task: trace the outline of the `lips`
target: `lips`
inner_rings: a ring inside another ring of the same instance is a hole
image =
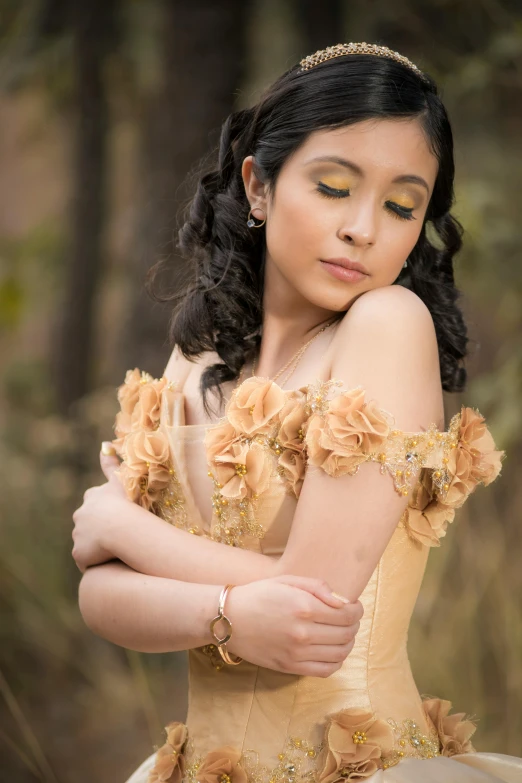
[[[342,267],[345,269],[355,270],[363,274],[368,275],[369,273],[366,267],[362,264],[343,257],[337,257],[339,258],[320,259],[324,263],[331,264]]]

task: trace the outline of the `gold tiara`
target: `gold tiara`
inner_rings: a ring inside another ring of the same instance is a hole
[[[311,69],[312,67],[335,57],[353,54],[368,54],[390,58],[408,67],[412,70],[419,76],[425,80],[425,77],[421,70],[412,62],[409,59],[397,52],[392,50],[385,46],[381,46],[364,42],[352,43],[337,44],[318,51],[306,57],[300,61],[301,71],[305,71]]]

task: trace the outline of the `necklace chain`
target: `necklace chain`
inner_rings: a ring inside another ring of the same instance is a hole
[[[302,346],[295,353],[290,359],[270,380],[274,381],[278,378],[293,364],[290,372],[281,385],[284,386],[287,382],[294,372],[298,364],[309,345],[324,331],[332,325],[338,319],[333,319],[333,320],[322,326],[315,335],[311,338]],[[255,376],[256,358],[253,359],[251,377]],[[240,385],[243,373],[243,368],[241,368],[237,383],[236,388]]]

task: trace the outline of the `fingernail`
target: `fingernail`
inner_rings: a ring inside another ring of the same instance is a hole
[[[104,441],[101,445],[101,449],[102,453],[103,454],[107,456],[115,456],[116,452],[114,447],[111,442]]]
[[[350,603],[349,599],[337,593],[332,591],[331,594],[332,595],[337,598],[341,600],[344,603]]]

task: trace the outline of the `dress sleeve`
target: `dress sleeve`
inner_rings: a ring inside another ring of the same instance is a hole
[[[347,390],[338,389],[342,382],[334,380],[317,384],[309,389],[307,404],[310,412],[304,437],[307,465],[320,468],[333,477],[356,474],[362,463],[370,461],[380,463],[381,473],[390,475],[396,491],[405,496],[411,495],[405,515],[405,524],[412,538],[429,546],[437,546],[457,508],[462,505],[479,484],[488,485],[499,476],[505,452],[497,449],[483,417],[478,410],[462,406],[460,412],[454,415],[446,431],[440,431],[434,423],[421,432],[407,432],[396,428],[393,414],[378,405],[375,400],[368,399],[362,386]]]

